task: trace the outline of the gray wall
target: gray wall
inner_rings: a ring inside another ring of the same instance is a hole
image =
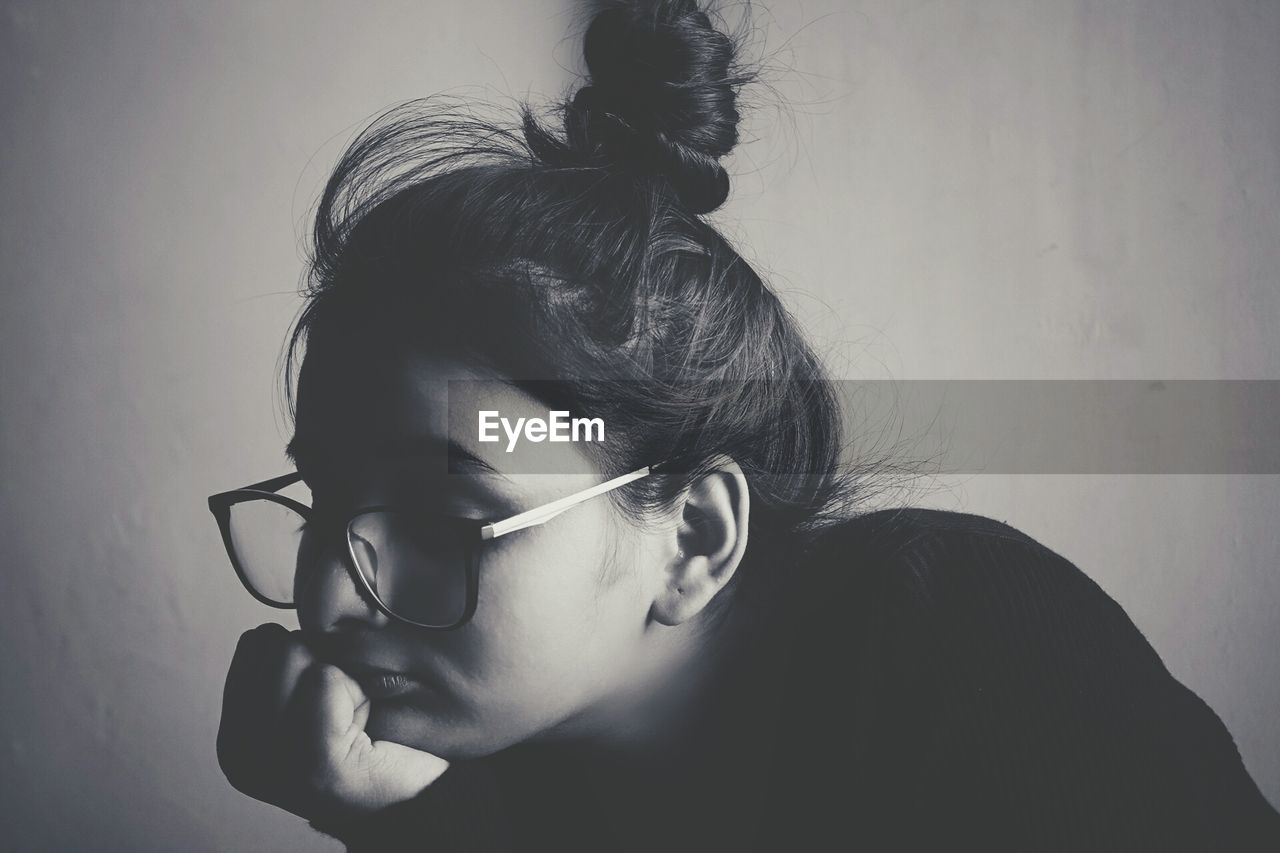
[[[213,754],[223,674],[239,632],[269,616],[247,599],[226,564],[203,496],[285,469],[274,370],[300,270],[297,235],[325,170],[358,120],[397,100],[444,89],[491,98],[561,92],[578,51],[568,4],[505,2],[237,3],[6,1],[0,51],[3,120],[0,349],[4,594],[0,599],[0,671],[5,735],[0,760],[0,821],[18,849],[227,850],[331,849],[296,820],[238,795],[222,780]],[[809,324],[843,376],[911,378],[1280,378],[1280,198],[1280,2],[1088,0],[923,3],[774,0],[763,23],[791,110],[759,109],[749,130],[760,139],[735,156],[736,195],[721,217]],[[1123,603],[1174,671],[1223,716],[1261,788],[1279,803],[1280,485],[1276,476],[979,476],[941,480],[904,498],[1004,518],[1069,556]]]

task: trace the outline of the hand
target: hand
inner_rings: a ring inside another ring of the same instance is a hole
[[[355,817],[413,797],[435,781],[450,765],[442,758],[389,741],[373,742],[364,730],[371,704],[357,683],[336,667],[319,662],[301,641],[301,631],[290,632],[279,624],[267,623],[242,634],[227,675],[217,748],[220,765],[233,786],[245,794],[280,807],[309,820]]]

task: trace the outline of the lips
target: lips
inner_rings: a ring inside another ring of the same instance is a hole
[[[380,668],[358,663],[340,663],[339,667],[345,671],[358,683],[365,694],[370,700],[381,701],[405,697],[412,694],[424,692],[427,688],[422,682],[402,672]]]

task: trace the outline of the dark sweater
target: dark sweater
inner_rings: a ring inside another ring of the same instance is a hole
[[[761,850],[1280,850],[1280,818],[1252,782],[1225,727],[1209,707],[1174,678],[1120,607],[1072,563],[1008,525],[973,514],[900,508],[869,513],[829,530],[793,570],[772,614],[725,664],[688,737],[642,758],[605,758],[565,747],[520,746],[481,760],[456,763],[419,797],[341,827],[317,823],[356,851],[554,850],[559,851]]]

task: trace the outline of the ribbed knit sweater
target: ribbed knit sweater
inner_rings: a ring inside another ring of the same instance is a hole
[[[772,613],[725,664],[686,738],[646,756],[625,759],[562,746],[519,746],[480,760],[458,762],[417,798],[346,824],[314,823],[356,851],[476,851],[1147,850],[1280,851],[1280,820],[1247,773],[1229,732],[1208,706],[1172,676],[1121,607],[1066,558],[1000,521],[965,513],[908,508],[871,512],[830,529],[792,571]]]

